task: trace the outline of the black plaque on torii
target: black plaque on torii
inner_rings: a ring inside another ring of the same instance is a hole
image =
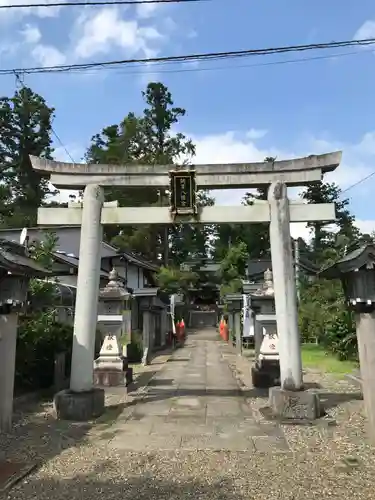
[[[176,215],[188,215],[193,216],[197,215],[196,198],[196,187],[195,170],[177,170],[169,172],[170,180],[171,206],[171,212]]]

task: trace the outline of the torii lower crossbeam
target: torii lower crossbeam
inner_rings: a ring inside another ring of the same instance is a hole
[[[173,219],[168,207],[102,207],[101,222],[104,225],[118,224],[123,225],[165,224],[180,223],[195,223],[205,224],[228,223],[253,223],[270,222],[270,210],[268,202],[254,204],[250,206],[223,206],[203,207],[198,219],[191,218]],[[290,222],[335,221],[335,204],[309,204],[290,202]],[[38,208],[38,225],[81,225],[82,219],[82,209],[79,205],[73,208]]]

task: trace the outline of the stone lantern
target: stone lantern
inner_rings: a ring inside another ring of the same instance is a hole
[[[375,325],[375,244],[368,244],[348,254],[331,266],[322,271],[320,276],[329,279],[341,279],[348,307],[355,313],[356,327],[363,395],[369,426],[369,434],[372,444],[375,444]]]
[[[98,326],[100,330],[104,331],[105,337],[100,352],[99,356],[94,362],[94,381],[96,386],[115,386],[128,385],[131,381],[131,371],[128,367],[126,356],[126,346],[131,340],[131,295],[119,279],[117,271],[114,268],[109,274],[109,283],[99,292],[98,319]],[[124,350],[120,344],[120,339],[125,341]]]
[[[242,350],[242,335],[241,314],[243,303],[243,297],[242,293],[230,293],[225,295],[224,299],[227,305],[228,311],[228,316],[229,328],[230,332],[234,333],[236,340],[236,349],[238,354],[241,354]]]
[[[255,363],[251,370],[253,386],[259,388],[268,388],[279,384],[280,372],[280,363],[278,345],[277,321],[276,320],[273,275],[271,270],[267,269],[264,274],[264,281],[261,287],[250,294],[252,307],[255,313],[254,335],[255,351]]]

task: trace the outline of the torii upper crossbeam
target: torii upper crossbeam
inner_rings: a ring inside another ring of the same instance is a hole
[[[334,171],[341,162],[342,152],[338,151],[319,155],[311,155],[307,157],[270,162],[214,164],[200,164],[181,167],[195,170],[197,188],[206,189],[229,189],[265,186],[279,180],[289,186],[301,186],[322,180],[323,174]],[[30,156],[32,167],[36,170],[49,173],[51,183],[58,188],[73,189],[82,189],[89,184],[105,186],[148,187],[168,187],[170,182],[168,172],[177,169],[176,165],[138,165],[129,164],[119,165],[97,164],[78,164],[53,161],[38,157]]]

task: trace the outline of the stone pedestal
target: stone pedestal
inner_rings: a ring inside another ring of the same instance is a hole
[[[105,394],[103,389],[95,388],[91,390],[83,392],[74,392],[69,389],[61,391],[55,394],[54,399],[54,409],[57,419],[75,421],[88,421],[92,419],[100,417],[104,413],[105,405]]]
[[[150,311],[145,310],[143,313],[143,350],[142,365],[149,365],[149,358],[152,345],[152,315]]]
[[[124,359],[122,358],[121,351],[116,335],[107,335],[104,340],[99,357],[94,362],[94,384],[97,386],[126,386],[127,381],[126,377],[127,363],[124,367]]]
[[[321,409],[319,397],[317,393],[300,390],[301,391],[291,391],[285,390],[280,387],[271,387],[269,393],[269,405],[272,412],[275,417],[281,420],[315,420],[321,416]]]

